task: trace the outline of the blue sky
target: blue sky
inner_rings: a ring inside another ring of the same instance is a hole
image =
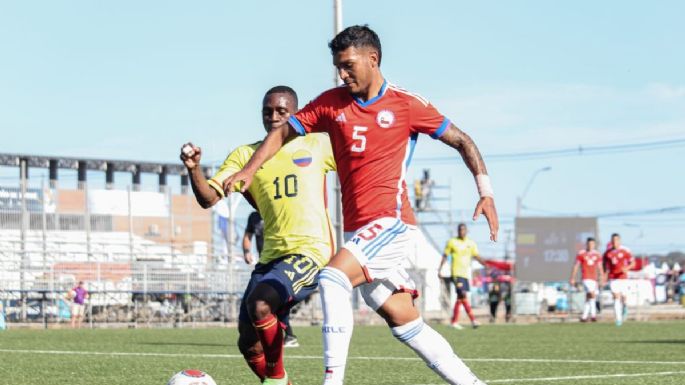
[[[278,83],[295,87],[304,102],[332,85],[333,70],[326,44],[332,34],[332,1],[308,0],[293,2],[260,1],[240,2],[123,1],[111,2],[67,1],[17,2],[0,0],[0,125],[4,152],[165,161],[176,161],[180,144],[189,139],[204,148],[206,161],[220,161],[230,149],[262,137],[259,114],[262,92]],[[678,1],[641,2],[601,1],[551,2],[547,1],[487,2],[443,1],[415,2],[346,0],[344,4],[344,24],[369,23],[380,35],[383,45],[383,72],[390,81],[423,95],[473,137],[485,155],[607,144],[621,144],[685,138],[685,26],[682,22],[685,4]],[[511,228],[516,199],[535,170],[549,165],[553,170],[539,175],[525,200],[527,214],[559,213],[573,215],[685,206],[684,146],[648,151],[489,163],[504,229]],[[599,221],[603,240],[613,231],[623,232],[626,243],[638,252],[663,252],[685,248],[685,212],[675,214],[608,218]],[[477,198],[471,176],[461,162],[422,163],[422,158],[454,156],[453,150],[427,137],[420,140],[410,175],[416,176],[428,165],[438,183],[453,185],[452,205],[466,219]],[[484,225],[474,225],[472,235],[483,244],[483,254],[500,252],[503,245],[487,245]],[[3,169],[1,176],[16,175],[16,170]]]

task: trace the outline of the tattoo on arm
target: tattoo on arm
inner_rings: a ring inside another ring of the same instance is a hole
[[[480,153],[476,145],[468,134],[462,131],[456,126],[451,123],[448,128],[439,139],[444,143],[459,151],[460,154],[466,165],[474,176],[481,174],[487,174],[487,169]]]

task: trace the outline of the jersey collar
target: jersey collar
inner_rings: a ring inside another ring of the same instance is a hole
[[[360,105],[362,107],[366,107],[374,103],[382,97],[385,93],[387,89],[387,80],[384,79],[384,81],[378,95],[370,99],[365,102],[356,96],[352,95],[352,96],[356,103]]]

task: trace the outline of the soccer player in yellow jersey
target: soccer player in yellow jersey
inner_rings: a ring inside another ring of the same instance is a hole
[[[281,322],[287,315],[291,307],[308,297],[316,288],[319,271],[328,261],[334,250],[332,230],[326,207],[325,184],[326,173],[336,169],[329,138],[326,134],[316,134],[293,139],[283,146],[277,154],[260,168],[244,197],[254,205],[264,220],[264,248],[246,289],[241,305],[239,319],[239,347],[249,366],[265,385],[286,385],[291,383],[283,366],[283,327]],[[206,180],[199,165],[202,150],[189,142],[181,148],[181,157],[191,177],[191,184],[198,203],[205,208],[211,207],[226,195],[224,180],[244,167],[261,142],[239,147],[228,156],[216,174],[210,180]],[[297,95],[290,87],[278,86],[268,90],[263,100],[262,114],[263,124],[267,132],[287,123],[288,118],[297,111]]]
[[[457,329],[462,329],[462,326],[458,323],[460,306],[463,306],[472,323],[472,328],[476,328],[480,325],[475,319],[469,302],[468,295],[470,288],[470,281],[472,274],[471,267],[472,259],[476,260],[485,267],[485,263],[479,255],[478,249],[476,243],[467,236],[467,226],[463,223],[458,224],[458,236],[449,239],[446,245],[440,267],[441,269],[448,257],[451,259],[451,277],[456,289],[457,295],[457,299],[454,306],[451,326]]]

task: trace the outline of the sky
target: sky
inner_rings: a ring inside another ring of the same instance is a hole
[[[505,160],[492,155],[685,139],[685,30],[683,2],[591,1],[557,2],[375,1],[345,0],[343,15],[344,26],[367,23],[379,34],[383,45],[383,73],[389,81],[427,97],[437,108],[473,137],[486,159],[502,221],[501,239],[512,229],[517,200],[537,169],[552,167],[538,174],[523,202],[523,215],[573,215],[624,214],[600,218],[600,239],[605,242],[611,232],[620,232],[628,246],[640,253],[685,250],[685,210],[659,214],[624,215],[630,213],[685,206],[685,146],[677,145],[649,150]],[[3,152],[173,162],[177,161],[180,144],[190,140],[203,147],[205,164],[218,164],[234,147],[263,137],[260,119],[261,96],[276,83],[295,87],[304,103],[333,85],[333,69],[327,43],[333,35],[332,1],[304,0],[293,2],[259,1],[240,2],[132,1],[102,2],[61,0],[24,2],[0,0],[0,124]],[[428,137],[420,138],[409,180],[420,176],[422,168],[430,168],[435,182],[452,188],[440,192],[451,200],[434,203],[453,212],[456,220],[468,220],[477,200],[473,179],[453,149]],[[501,255],[507,242],[489,243],[483,220],[473,224],[470,235],[482,244],[482,254]],[[1,168],[0,183],[16,176],[17,170]],[[441,240],[448,230],[433,229]]]

